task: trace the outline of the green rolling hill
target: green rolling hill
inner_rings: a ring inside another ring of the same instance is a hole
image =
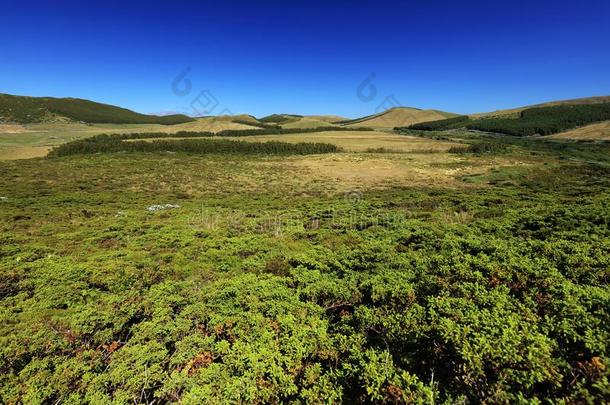
[[[160,116],[141,114],[124,108],[77,98],[31,97],[0,94],[0,122],[9,122],[22,124],[55,121],[77,121],[91,123],[136,124],[156,124],[171,125],[195,121],[194,119],[185,115],[175,114],[177,115]]]

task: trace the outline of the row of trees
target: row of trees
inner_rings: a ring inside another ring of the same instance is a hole
[[[121,139],[141,139],[164,138],[191,138],[214,137],[236,137],[251,136],[274,135],[281,135],[335,131],[368,131],[371,129],[365,128],[347,128],[330,126],[326,127],[308,128],[282,128],[278,126],[274,126],[258,129],[225,130],[218,132],[200,131],[196,132],[188,131],[181,131],[174,133],[157,132],[139,133],[120,134],[115,136]]]
[[[525,109],[518,118],[496,118],[470,119],[467,115],[443,120],[415,124],[405,128],[399,127],[394,130],[410,130],[439,131],[462,128],[518,136],[550,135],[585,125],[610,119],[610,103],[582,105],[566,105]]]
[[[297,155],[316,154],[340,152],[341,148],[333,144],[319,143],[290,143],[273,141],[269,142],[253,142],[218,139],[191,139],[126,142],[120,135],[100,135],[90,138],[82,139],[61,145],[55,148],[49,153],[49,157],[57,157],[80,154],[108,153],[119,152],[162,152],[166,151],[202,154],[262,154],[285,155]]]

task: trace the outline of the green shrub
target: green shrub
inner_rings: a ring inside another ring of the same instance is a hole
[[[460,154],[464,153],[479,154],[494,154],[506,152],[508,148],[508,145],[502,143],[494,142],[480,142],[482,143],[477,143],[466,146],[457,146],[449,148],[449,153],[453,153]]]

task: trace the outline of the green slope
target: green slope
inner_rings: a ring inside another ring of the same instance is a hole
[[[36,97],[17,96],[5,94],[0,94],[0,122],[34,123],[55,120],[67,119],[91,123],[140,124],[157,124],[170,125],[194,121],[194,119],[185,115],[158,116],[142,114],[123,108],[82,99],[70,98]]]
[[[473,119],[468,116],[463,116],[414,124],[406,128],[411,130],[440,131],[463,128],[488,132],[499,133],[516,136],[550,135],[593,123],[610,120],[610,103],[586,104],[558,104],[545,107],[531,108],[521,111],[516,118],[498,117],[488,117]]]
[[[302,115],[290,114],[274,114],[267,116],[263,117],[258,120],[263,123],[268,123],[283,124],[296,121],[303,117]]]

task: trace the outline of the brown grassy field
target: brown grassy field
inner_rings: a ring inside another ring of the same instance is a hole
[[[482,175],[502,167],[518,167],[531,165],[527,161],[523,160],[494,157],[474,158],[441,152],[437,153],[414,153],[407,154],[351,154],[319,155],[290,158],[285,163],[290,173],[296,173],[295,181],[303,183],[306,178],[313,182],[326,185],[331,193],[341,193],[351,190],[371,191],[408,186],[429,186],[453,188],[475,187],[474,185],[460,180],[461,176]]]
[[[11,147],[6,147],[0,146],[0,160],[14,160],[27,159],[46,156],[51,147],[47,146],[33,146]]]
[[[219,132],[225,130],[257,129],[257,127],[235,122],[233,120],[256,121],[248,116],[240,116],[236,117],[228,116],[224,116],[220,117],[212,117],[200,118],[193,122],[169,126],[161,126],[159,132],[163,132],[172,133],[180,131],[200,131]]]
[[[310,119],[327,122],[330,123],[336,123],[338,122],[347,120],[347,118],[335,115],[311,115],[304,117]]]
[[[610,140],[610,121],[604,121],[571,130],[557,134],[552,135],[547,138],[554,139],[564,139],[587,140]]]
[[[110,134],[121,133],[155,132],[174,133],[181,131],[195,131],[218,132],[225,130],[259,129],[256,127],[234,122],[235,117],[206,117],[188,123],[168,126],[155,124],[87,124],[71,122],[54,122],[19,125],[13,124],[0,124],[0,160],[10,160],[44,156],[51,147],[74,140],[106,133]]]
[[[8,134],[21,133],[26,132],[26,130],[24,126],[19,124],[0,124],[0,134]]]
[[[314,128],[334,126],[333,122],[326,121],[312,117],[303,117],[296,121],[285,123],[287,124],[281,124],[283,128],[291,129],[296,128],[302,129],[307,128]]]
[[[241,140],[251,142],[256,142],[279,141],[292,143],[305,142],[309,142],[330,143],[338,146],[349,152],[366,152],[375,149],[383,149],[383,152],[395,152],[399,153],[412,152],[447,152],[451,147],[462,145],[457,143],[400,135],[377,131],[328,131],[324,132],[283,135],[269,135],[234,137],[217,137],[213,139]],[[171,139],[181,139],[179,138],[168,138]]]

